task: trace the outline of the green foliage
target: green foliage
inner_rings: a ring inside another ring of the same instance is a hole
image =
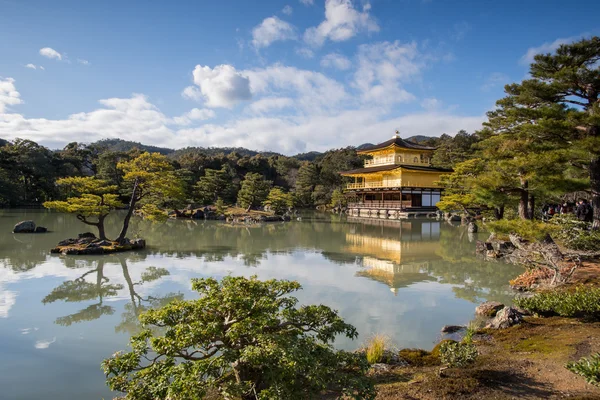
[[[487,223],[486,226],[490,231],[501,236],[506,236],[512,233],[516,234],[528,240],[541,240],[550,234],[551,235],[557,231],[556,226],[539,221],[512,219],[514,220],[504,219],[503,220],[495,221]]]
[[[590,223],[579,220],[572,215],[556,215],[549,222],[557,227],[557,231],[554,236],[561,241],[564,246],[570,249],[588,251],[598,251],[600,248],[600,231],[592,230]]]
[[[573,291],[553,291],[543,292],[529,298],[516,298],[515,304],[523,308],[542,315],[557,315],[565,317],[569,317],[600,318],[600,288],[580,286]]]
[[[332,194],[331,196],[331,200],[330,207],[335,208],[341,208],[346,206],[348,202],[347,199],[342,190],[338,189],[335,189]]]
[[[571,362],[567,363],[566,368],[572,372],[581,376],[584,377],[587,383],[597,386],[600,386],[600,352],[592,355],[588,358],[583,358],[576,362]]]
[[[263,205],[268,206],[275,214],[279,215],[283,214],[293,207],[294,203],[294,198],[292,194],[286,193],[280,188],[275,187],[271,189],[266,199],[263,203]]]
[[[433,166],[445,168],[452,168],[456,165],[467,160],[472,157],[475,151],[474,146],[480,139],[477,134],[470,134],[463,130],[461,130],[453,137],[444,133],[436,143],[436,149],[431,160]]]
[[[215,203],[215,206],[217,215],[224,215],[226,208],[225,201],[224,203],[223,199],[219,198]]]
[[[237,198],[238,203],[241,207],[248,208],[256,207],[260,205],[266,200],[272,185],[272,181],[267,181],[263,176],[257,173],[247,173],[243,181]]]
[[[100,239],[106,239],[104,228],[104,220],[111,211],[117,208],[123,207],[123,203],[119,199],[116,193],[117,187],[109,184],[108,182],[92,177],[71,177],[57,180],[56,184],[64,190],[69,196],[66,201],[49,201],[44,203],[44,207],[55,210],[59,212],[63,212],[76,214],[77,218],[84,223],[98,228]]]
[[[224,198],[231,201],[235,198],[234,195],[235,188],[232,179],[232,177],[229,170],[224,167],[220,170],[208,169],[205,170],[205,175],[199,179],[196,184],[196,188],[200,202],[207,205],[210,204],[214,204],[218,198]]]
[[[442,363],[451,367],[463,368],[475,362],[477,358],[478,354],[477,348],[474,344],[465,342],[461,343],[452,341],[446,341],[440,345],[440,355]]]
[[[255,277],[249,278],[228,276],[219,281],[211,278],[193,280],[192,288],[200,294],[199,300],[173,301],[162,308],[145,312],[140,317],[144,330],[131,338],[131,352],[119,352],[103,362],[102,366],[111,389],[125,393],[125,399],[199,399],[214,391],[227,398],[269,399],[313,398],[327,389],[355,399],[374,399],[375,392],[371,382],[365,375],[369,365],[363,355],[334,350],[331,343],[339,333],[355,339],[357,335],[355,328],[345,323],[334,311],[323,305],[297,306],[297,299],[289,295],[302,287],[296,282],[277,280],[260,281]]]

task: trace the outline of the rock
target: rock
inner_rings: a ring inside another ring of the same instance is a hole
[[[449,333],[449,334],[457,332],[466,328],[465,326],[451,325],[446,325],[442,327],[441,332],[442,333]]]
[[[96,239],[96,237],[94,233],[90,232],[86,232],[78,234],[78,238],[80,239],[89,238]]]
[[[47,228],[41,226],[37,226],[35,229],[35,233],[46,233],[48,231]]]
[[[498,311],[502,310],[505,306],[501,303],[493,301],[489,301],[482,303],[476,308],[475,313],[478,316],[482,316],[491,318],[495,316]]]
[[[204,219],[205,215],[205,214],[202,210],[198,209],[192,214],[191,218],[194,219]]]
[[[16,224],[13,229],[13,233],[34,233],[36,228],[36,224],[31,220],[25,220],[27,221],[22,221]]]
[[[98,245],[98,246],[105,247],[112,246],[113,244],[113,242],[106,240],[102,240],[94,243]]]
[[[496,315],[486,326],[487,329],[504,329],[519,324],[523,321],[523,316],[518,310],[513,307],[505,307],[496,314]]]
[[[97,239],[94,237],[85,237],[77,239],[76,243],[79,244],[88,244],[93,242],[93,241]]]
[[[504,253],[509,253],[515,250],[515,246],[509,241],[495,241],[491,243],[493,247],[496,251]]]
[[[130,242],[133,248],[140,249],[141,249],[145,248],[146,244],[145,240],[140,238],[136,239],[134,239],[134,240]]]
[[[70,238],[72,239],[67,239],[62,241],[58,243],[58,246],[68,246],[76,243],[77,241],[77,239],[76,239]]]
[[[476,253],[485,255],[488,251],[494,251],[493,247],[491,243],[478,240],[476,243]]]
[[[467,228],[469,233],[477,233],[478,231],[478,227],[476,223],[474,222],[469,222],[468,224],[468,228]]]
[[[460,215],[452,214],[450,214],[447,219],[448,221],[453,222],[460,222],[462,219]]]
[[[392,370],[392,366],[388,364],[382,363],[371,364],[371,369],[373,373],[386,373],[391,371]]]

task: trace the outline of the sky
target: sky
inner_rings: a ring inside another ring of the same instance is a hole
[[[369,0],[230,0],[212,1],[192,0],[160,1],[0,0],[0,139],[30,139],[56,150],[73,141],[87,143],[106,138],[118,138],[171,148],[196,147],[240,147],[291,154],[386,141],[398,130],[403,138],[415,135],[435,136],[479,129],[487,113],[503,95],[503,85],[528,78],[528,67],[535,54],[551,52],[561,44],[600,34],[600,0],[578,0],[577,7],[565,1]]]

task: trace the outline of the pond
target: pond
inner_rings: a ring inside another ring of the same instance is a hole
[[[0,210],[0,383],[3,399],[91,399],[112,398],[100,369],[101,361],[116,351],[126,349],[128,337],[138,329],[137,315],[145,309],[165,303],[176,297],[195,298],[190,281],[194,277],[223,277],[227,274],[297,280],[304,286],[297,296],[302,303],[322,303],[338,310],[342,317],[358,329],[361,337],[354,341],[339,338],[338,348],[355,349],[373,333],[387,334],[399,348],[410,347],[432,348],[444,324],[466,324],[473,316],[475,305],[484,300],[511,301],[508,281],[522,272],[520,267],[478,260],[473,254],[477,235],[467,234],[466,228],[432,220],[381,221],[353,219],[326,213],[307,214],[299,221],[251,226],[232,226],[224,222],[171,220],[163,224],[135,220],[130,230],[131,237],[138,235],[147,239],[148,248],[143,251],[104,256],[79,257],[50,255],[49,250],[59,241],[89,229],[73,216],[37,210]],[[29,218],[51,230],[46,234],[11,234],[14,223]],[[107,222],[109,237],[118,234],[118,220],[114,218]]]

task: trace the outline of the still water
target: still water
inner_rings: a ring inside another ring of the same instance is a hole
[[[432,220],[411,220],[400,222],[353,220],[330,214],[311,214],[298,221],[242,227],[219,222],[171,221],[161,224],[137,220],[130,229],[130,236],[145,237],[149,246],[144,251],[105,256],[83,257],[49,255],[49,249],[59,241],[89,229],[73,216],[42,211],[0,210],[0,383],[2,399],[110,399],[112,395],[105,385],[99,362],[118,350],[126,348],[128,338],[138,327],[136,316],[145,309],[163,304],[176,297],[195,298],[189,279],[196,277],[223,277],[227,274],[298,280],[304,287],[296,296],[304,303],[322,303],[338,310],[346,321],[356,326],[361,336],[355,341],[340,339],[335,346],[352,350],[373,333],[388,334],[398,347],[433,348],[443,324],[465,324],[471,319],[477,302],[486,300],[511,301],[507,282],[520,273],[520,268],[499,263],[482,262],[474,257],[474,237],[463,228]],[[10,234],[14,223],[29,218],[51,230],[46,234]],[[115,219],[108,222],[108,235],[116,236],[119,228]]]

